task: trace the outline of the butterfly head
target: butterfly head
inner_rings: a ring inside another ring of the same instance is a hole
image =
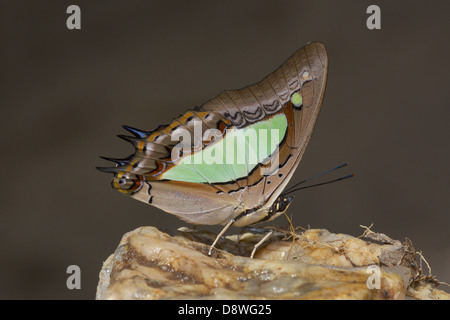
[[[294,196],[285,196],[281,195],[281,196],[276,199],[276,200],[272,205],[271,210],[273,214],[280,214],[285,212],[288,208],[294,198]]]

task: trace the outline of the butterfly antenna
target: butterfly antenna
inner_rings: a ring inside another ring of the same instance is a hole
[[[292,192],[289,190],[291,190],[302,184],[314,179],[315,179],[324,175],[331,172],[344,167],[348,165],[349,163],[347,162],[321,173],[317,175],[306,179],[297,183],[293,186],[284,191],[283,194],[284,195],[285,195]]]
[[[350,174],[340,178],[329,181],[328,181],[321,183],[311,185],[297,188],[288,192],[283,193],[283,196],[285,196],[288,194],[295,192],[299,190],[305,189],[318,186],[324,185],[339,181],[354,177],[354,174]]]

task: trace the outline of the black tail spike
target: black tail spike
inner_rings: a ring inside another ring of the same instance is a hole
[[[136,143],[136,138],[134,137],[132,137],[124,135],[118,135],[116,136],[134,145],[135,147]]]
[[[119,173],[125,171],[122,168],[118,167],[96,167],[96,169],[102,172],[109,173]]]
[[[124,125],[122,125],[123,128],[134,135],[137,138],[143,139],[149,135],[149,132],[147,131],[142,130],[134,128],[130,126]]]
[[[123,159],[118,159],[110,158],[102,156],[99,157],[101,158],[108,161],[114,162],[120,166],[123,166],[129,163],[131,159],[131,156],[127,158]]]

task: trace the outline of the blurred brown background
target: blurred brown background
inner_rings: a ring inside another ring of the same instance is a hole
[[[108,164],[97,156],[125,157],[132,152],[132,147],[116,137],[123,124],[150,130],[188,109],[204,102],[224,89],[240,88],[258,81],[277,67],[296,50],[314,39],[327,45],[330,62],[328,86],[321,114],[310,144],[292,182],[311,176],[346,161],[351,165],[331,178],[352,172],[357,176],[350,180],[299,192],[290,210],[295,224],[358,236],[364,231],[358,226],[374,224],[373,229],[397,239],[410,238],[431,264],[433,273],[442,281],[450,282],[449,183],[449,69],[450,1],[230,1],[75,1],[12,1],[3,4],[0,15],[1,63],[0,124],[2,182],[0,195],[1,229],[0,298],[53,299],[93,299],[102,262],[113,252],[123,234],[145,224],[173,230],[185,224],[173,216],[114,192],[110,186],[110,176],[98,172],[94,167]],[[382,30],[371,31],[366,28],[366,7],[377,3],[381,8]],[[66,289],[66,267],[73,264],[81,266],[82,290]],[[72,3],[81,7],[82,30],[68,30],[66,9]],[[285,225],[286,221],[280,217],[277,225]]]

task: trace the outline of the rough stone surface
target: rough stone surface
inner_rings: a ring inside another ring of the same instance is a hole
[[[152,227],[142,227],[124,235],[116,251],[104,262],[97,290],[97,299],[404,299],[407,294],[416,298],[445,299],[450,295],[435,289],[435,278],[424,276],[416,262],[415,252],[410,241],[401,242],[380,234],[376,234],[367,228],[364,236],[368,241],[342,234],[334,234],[322,229],[311,229],[297,235],[294,243],[289,233],[278,231],[257,251],[254,259],[248,258],[254,246],[265,234],[249,233],[221,238],[212,256],[208,256],[209,246],[215,238],[215,234],[181,228],[171,236]]]

